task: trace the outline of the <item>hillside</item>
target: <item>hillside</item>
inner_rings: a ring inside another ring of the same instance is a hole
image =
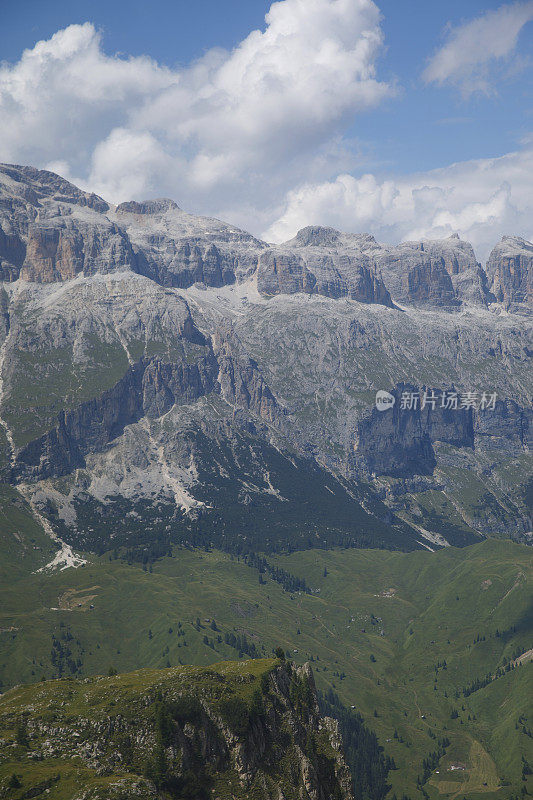
[[[527,661],[506,672],[507,664],[533,647],[531,550],[523,546],[495,540],[464,548],[447,548],[436,553],[421,551],[406,554],[373,550],[315,550],[262,559],[241,558],[213,550],[175,549],[172,556],[145,563],[133,561],[127,551],[90,556],[84,568],[34,573],[36,559],[0,587],[0,678],[5,689],[18,682],[36,682],[61,675],[78,679],[116,669],[122,672],[142,667],[173,668],[181,664],[209,665],[220,660],[267,656],[280,644],[296,664],[311,662],[320,691],[332,690],[346,709],[355,706],[397,767],[387,777],[393,793],[421,798],[416,778],[425,779],[423,787],[433,800],[442,797],[436,784],[468,778],[468,797],[481,793],[487,800],[493,791],[506,800],[522,790],[522,757],[530,760],[532,719],[532,665]],[[439,741],[450,740],[438,763],[425,775],[423,761],[439,751]],[[448,771],[449,765],[460,763],[466,771]]]
[[[304,796],[324,800],[352,800],[348,770],[339,749],[340,740],[333,720],[320,718],[311,672],[272,660],[218,663],[207,669],[188,667],[162,671],[144,670],[114,677],[56,681],[13,689],[0,699],[0,796],[14,800],[44,795],[54,800],[77,798],[96,800],[179,798],[213,798],[269,800],[280,797],[296,800]]]

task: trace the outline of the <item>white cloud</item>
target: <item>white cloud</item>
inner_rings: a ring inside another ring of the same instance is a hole
[[[0,132],[0,152],[3,160],[39,164],[59,159],[79,168],[90,159],[94,147],[104,132],[127,120],[131,110],[148,95],[162,91],[177,79],[168,70],[159,67],[147,57],[124,59],[107,57],[101,52],[100,37],[89,22],[57,32],[50,40],[38,42],[33,49],[25,51],[17,65],[0,65],[0,117],[3,122]]]
[[[437,51],[428,64],[423,74],[424,82],[441,84],[450,83],[459,87],[465,96],[477,91],[487,94],[492,92],[490,68],[499,62],[510,57],[514,53],[520,32],[526,23],[533,19],[533,0],[502,5],[498,10],[489,11],[462,25],[448,30],[447,39],[442,48]]]
[[[103,52],[101,37],[91,24],[73,25],[24,52],[18,64],[0,66],[0,116],[10,122],[0,128],[0,152],[2,160],[42,165],[60,162],[69,175],[114,202],[153,192],[171,194],[202,210],[222,207],[239,195],[243,204],[254,202],[260,191],[268,203],[283,197],[290,183],[323,171],[334,159],[331,143],[340,128],[357,113],[376,105],[393,92],[392,86],[377,79],[375,64],[383,45],[379,10],[372,0],[285,0],[271,4],[264,31],[254,30],[233,51],[213,50],[186,69],[169,70],[146,58],[109,57]],[[340,147],[336,166],[339,170],[347,155]]]
[[[302,227],[313,224],[330,225],[349,232],[372,232],[379,240],[391,242],[414,239],[447,237],[454,232],[473,243],[480,258],[484,258],[497,239],[504,234],[520,235],[533,239],[533,197],[530,190],[533,180],[533,146],[526,141],[522,150],[497,158],[465,162],[425,173],[380,180],[370,174],[357,179],[348,174],[340,175],[336,180],[304,185],[289,193],[285,211],[265,233],[265,238],[274,241],[282,241],[291,237]]]

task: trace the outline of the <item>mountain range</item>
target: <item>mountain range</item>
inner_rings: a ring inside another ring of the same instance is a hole
[[[99,551],[112,546],[144,547],[147,542],[212,542],[224,548],[274,550],[337,543],[407,549],[471,543],[488,534],[527,541],[531,525],[532,359],[533,244],[508,236],[494,247],[484,270],[470,245],[455,236],[442,240],[380,244],[370,235],[346,233],[311,225],[283,244],[268,244],[229,224],[184,212],[170,199],[112,205],[51,173],[28,167],[0,166],[0,347],[2,480],[17,486],[54,534],[69,546]],[[391,394],[395,406],[382,413],[373,402],[379,389]],[[406,407],[404,397],[415,397],[414,408]]]

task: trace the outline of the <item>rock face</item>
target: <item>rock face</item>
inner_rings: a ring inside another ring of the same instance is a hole
[[[185,214],[171,199],[124,203],[115,208],[50,173],[19,167],[0,167],[0,468],[4,481],[22,482],[43,508],[56,508],[56,521],[69,544],[97,545],[84,529],[86,508],[104,508],[110,496],[140,515],[161,500],[189,518],[189,534],[233,547],[235,536],[278,549],[290,540],[306,547],[321,540],[367,545],[419,547],[418,519],[427,514],[426,526],[432,527],[437,496],[444,517],[453,505],[460,542],[481,532],[524,537],[532,525],[524,499],[531,463],[532,330],[514,311],[525,308],[528,292],[511,288],[506,276],[528,287],[531,244],[507,239],[496,251],[516,255],[491,257],[492,295],[471,246],[455,237],[440,241],[381,245],[372,236],[310,226],[282,245],[271,246],[223,222]],[[453,386],[460,392],[497,392],[493,410],[420,411],[407,416],[397,407],[383,415],[374,408],[378,389],[399,393],[401,385],[438,390]],[[509,485],[509,464],[520,479]]]
[[[278,427],[282,420],[284,412],[266,383],[256,363],[248,357],[235,332],[231,328],[227,331],[222,329],[218,331],[213,338],[213,347],[217,357],[219,368],[218,378],[222,397],[234,408],[249,412],[258,419]]]
[[[513,401],[496,401],[493,410],[462,408],[443,408],[441,400],[444,391],[438,389],[400,385],[392,391],[397,401],[391,411],[383,413],[374,408],[371,413],[358,424],[354,437],[353,448],[353,463],[356,468],[363,466],[369,473],[405,477],[413,475],[432,475],[437,464],[434,448],[435,443],[451,445],[456,448],[485,449],[507,453],[520,451],[529,453],[533,448],[533,409],[522,408]],[[435,405],[427,404],[423,409],[418,402],[415,408],[401,408],[401,398],[404,393],[422,398],[426,397],[437,398]]]
[[[44,478],[69,474],[73,469],[85,466],[85,455],[104,449],[108,443],[123,433],[125,427],[144,417],[160,417],[176,404],[192,402],[214,389],[217,373],[217,364],[210,350],[194,364],[180,363],[164,363],[158,358],[143,360],[132,366],[118,383],[100,397],[86,402],[72,410],[62,412],[54,428],[22,449],[17,455],[15,471],[17,478]]]
[[[372,257],[394,299],[403,304],[410,304],[454,310],[465,301],[483,305],[487,303],[486,281],[485,274],[477,262],[472,246],[454,235],[444,240],[425,240],[421,242],[405,242],[395,246],[377,244],[372,236],[360,241],[365,253]]]
[[[360,253],[350,253],[350,237],[330,228],[310,227],[301,230],[296,237],[278,248],[272,248],[261,255],[258,270],[258,290],[266,295],[302,293],[311,294],[315,293],[337,299],[343,297],[367,303],[376,303],[391,307],[392,303],[389,293],[371,261]]]
[[[122,269],[131,269],[136,262],[129,242],[117,226],[106,221],[102,222],[100,216],[85,213],[83,220],[78,213],[74,212],[71,216],[63,215],[47,217],[42,213],[28,229],[25,258],[20,271],[20,276],[23,280],[47,283],[72,279],[80,273],[87,276]]]
[[[381,412],[374,408],[369,416],[359,423],[355,434],[353,447],[356,464],[364,463],[367,470],[373,473],[404,477],[415,474],[422,475],[432,475],[436,465],[433,442],[437,441],[449,443],[457,447],[474,447],[472,410],[448,410],[440,408],[438,404],[433,408],[427,404],[424,408],[402,409],[400,400],[404,391],[418,393],[417,387],[401,385],[392,392],[396,399],[396,403],[390,412]],[[439,396],[433,389],[426,390],[430,396]]]
[[[186,214],[171,200],[122,203],[113,211],[106,202],[94,195],[83,192],[55,174],[26,167],[0,165],[0,277],[7,281],[21,279],[41,283],[69,280],[79,274],[89,275],[120,270],[130,270],[144,274],[164,286],[187,287],[198,281],[213,286],[222,286],[250,274],[256,269],[258,254],[267,246],[247,233],[218,221]]]
[[[396,246],[380,244],[369,234],[344,234],[334,229],[312,226],[301,230],[295,238],[276,248],[272,248],[261,255],[258,272],[258,288],[267,295],[298,292],[317,293],[336,298],[347,297],[364,302],[391,305],[391,298],[399,303],[428,308],[434,307],[452,311],[457,309],[465,302],[485,306],[489,298],[485,273],[477,262],[472,246],[454,235],[444,240],[429,240],[421,242],[405,242]]]
[[[15,689],[3,696],[0,702],[0,731],[12,727],[32,708],[26,732],[36,761],[41,765],[41,774],[26,764],[24,775],[26,792],[37,787],[43,792],[61,778],[56,776],[47,787],[36,784],[49,760],[71,757],[73,740],[77,741],[77,757],[81,760],[76,796],[92,800],[117,800],[126,796],[154,800],[171,796],[212,798],[227,796],[239,800],[254,796],[258,800],[302,800],[353,800],[351,777],[344,757],[335,720],[320,717],[313,676],[308,666],[297,668],[267,659],[253,662],[226,663],[205,668],[184,667],[157,671],[147,670],[106,679],[69,680],[68,686],[59,681]],[[283,758],[278,746],[283,742]]]
[[[169,199],[122,203],[113,210],[103,199],[81,191],[55,174],[26,167],[0,165],[0,276],[4,281],[23,280],[45,283],[69,280],[73,277],[126,269],[143,274],[163,286],[185,288],[197,283],[219,287],[243,281],[257,273],[258,289],[264,296],[299,293],[349,299],[392,307],[391,295],[398,303],[455,310],[465,302],[484,305],[490,299],[483,270],[477,262],[472,247],[455,236],[440,241],[406,242],[396,246],[379,244],[368,234],[344,234],[334,229],[312,226],[303,229],[290,242],[271,247],[243,231],[219,221],[187,214]]]
[[[53,173],[22,166],[0,165],[0,275],[2,280],[15,281],[23,271],[25,279],[46,282],[68,279],[84,268],[85,260],[94,267],[94,260],[98,258],[98,233],[91,229],[91,225],[98,227],[103,226],[102,217],[110,207],[102,199],[93,194],[84,192]],[[78,221],[88,232],[89,242],[84,246],[82,233],[78,231]],[[110,256],[119,255],[112,246],[109,251],[102,254],[107,264]],[[66,215],[71,216],[71,220],[59,218]]]
[[[504,305],[506,309],[516,312],[530,314],[533,307],[533,244],[521,238],[505,236],[493,249],[487,263],[487,273],[492,281],[491,290],[496,299]]]
[[[265,244],[247,233],[213,219],[192,216],[182,211],[171,200],[157,200],[143,203],[123,203],[117,207],[115,214],[111,216],[126,233],[133,245],[137,258],[137,270],[164,286],[187,288],[197,281],[211,286],[219,287],[247,277],[256,269],[259,253],[266,248]]]

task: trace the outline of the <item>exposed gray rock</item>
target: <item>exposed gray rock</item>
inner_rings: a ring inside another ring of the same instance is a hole
[[[118,214],[129,214],[152,215],[161,214],[170,210],[180,210],[177,204],[169,198],[160,198],[150,201],[138,202],[134,201],[124,202],[115,207]]]
[[[312,225],[281,246],[270,246],[223,222],[186,214],[171,200],[122,203],[116,210],[51,173],[16,167],[0,167],[0,270],[4,281],[0,298],[0,413],[3,475],[34,482],[41,499],[62,493],[53,481],[60,475],[71,503],[81,491],[102,503],[109,494],[136,499],[164,496],[188,512],[231,497],[252,509],[260,495],[285,504],[284,486],[273,484],[269,476],[280,452],[278,471],[295,479],[314,464],[326,495],[324,474],[343,482],[343,491],[361,500],[398,533],[397,522],[376,496],[396,511],[420,513],[427,492],[455,509],[460,523],[497,534],[530,530],[531,523],[523,501],[524,483],[531,471],[532,330],[514,311],[526,306],[532,245],[513,238],[489,262],[497,300],[511,312],[503,315],[498,304],[490,305],[486,279],[470,245],[454,237],[440,241],[383,245],[367,234],[348,234]],[[383,415],[373,410],[375,392],[404,384],[499,394],[495,412],[418,413],[407,419],[397,410]],[[294,475],[288,465],[300,458]]]
[[[392,306],[390,295],[370,259],[359,253],[351,252],[350,241],[353,237],[342,234],[334,229],[311,226],[300,231],[295,238],[276,248],[272,248],[260,255],[258,271],[258,288],[261,293],[270,296],[277,294],[291,294],[301,292],[309,294],[319,294],[333,298],[347,297],[362,302]]]
[[[472,414],[470,410],[460,410],[454,411],[430,407],[410,409],[401,409],[400,400],[403,390],[418,391],[417,387],[402,385],[391,392],[396,398],[396,402],[391,411],[381,412],[374,407],[369,415],[358,423],[355,434],[353,446],[353,459],[356,470],[362,466],[370,473],[406,477],[414,474],[423,475],[433,474],[436,461],[432,443],[437,440],[446,442],[459,447],[474,447]]]
[[[504,304],[505,308],[511,311],[521,313],[531,313],[533,306],[533,244],[519,237],[504,236],[499,244],[495,246],[490,255],[487,264],[487,273],[492,282],[491,290],[498,301]]]
[[[115,214],[110,216],[127,234],[134,247],[138,261],[137,270],[162,285],[186,288],[198,281],[210,286],[222,286],[245,278],[255,271],[259,253],[268,246],[241,230],[214,219],[193,216],[184,212],[170,200],[157,200],[143,203],[124,203],[117,207]]]
[[[473,424],[474,440],[477,446],[481,449],[499,453],[504,456],[513,456],[520,452],[530,453],[533,449],[533,409],[522,407],[511,399],[497,401],[494,412],[480,410],[473,415]]]
[[[134,683],[127,673],[112,680],[100,677],[70,682],[66,693],[60,683],[16,706],[2,705],[2,724],[13,724],[23,710],[32,747],[32,757],[44,766],[71,759],[74,751],[83,771],[76,775],[76,786],[69,796],[81,800],[120,800],[128,797],[140,800],[163,800],[169,796],[248,798],[261,799],[354,800],[352,783],[336,722],[320,714],[314,680],[309,666],[294,667],[288,663],[264,662],[260,673],[255,663],[241,662],[236,670],[224,663],[203,669],[193,668],[137,671]],[[52,775],[24,794],[25,799],[48,793],[61,776]],[[13,757],[11,742],[0,739],[1,758]],[[237,701],[241,717],[237,717],[229,700]],[[163,762],[165,783],[161,787],[161,766]],[[283,758],[280,758],[279,742],[283,743]]]
[[[16,454],[14,473],[17,479],[56,477],[70,473],[73,469],[85,466],[85,454],[100,451],[112,440],[123,433],[125,427],[144,417],[160,417],[176,404],[192,402],[214,389],[217,373],[217,362],[208,348],[206,354],[194,364],[180,363],[164,363],[158,358],[143,360],[132,366],[118,383],[99,398],[88,401],[73,409],[61,412],[56,426],[37,440],[33,441]]]
[[[53,172],[37,169],[33,167],[4,164],[0,164],[1,181],[4,186],[8,186],[11,192],[24,198],[33,205],[38,205],[40,201],[51,200],[58,202],[72,203],[84,207],[88,207],[99,213],[105,213],[109,208],[109,204],[93,193],[87,193],[72,184]]]
[[[0,165],[0,272],[3,279],[12,281],[20,277],[26,280],[44,283],[70,279],[79,273],[89,274],[133,267],[135,261],[129,242],[121,231],[104,216],[110,207],[95,195],[83,192],[53,173],[32,168]]]
[[[365,302],[375,302],[390,306],[391,302],[383,283],[398,303],[455,310],[464,302],[486,306],[488,296],[485,273],[477,262],[472,246],[454,235],[444,240],[426,240],[422,242],[405,242],[395,246],[377,243],[373,236],[366,234],[345,234],[330,228],[311,226],[300,231],[295,238],[261,255],[258,273],[258,288],[265,294],[304,292],[322,294],[332,297],[348,297]]]
[[[82,272],[86,275],[120,269],[137,271],[165,286],[186,288],[196,283],[219,287],[245,280],[257,271],[259,291],[266,295],[293,293],[321,294],[333,298],[346,297],[364,302],[392,306],[391,297],[404,304],[455,309],[463,302],[486,304],[488,296],[485,277],[470,245],[453,236],[446,240],[403,243],[397,246],[379,244],[368,234],[343,234],[331,228],[309,226],[283,245],[271,247],[243,231],[219,221],[185,213],[170,199],[121,203],[114,211],[100,198],[81,191],[54,174],[29,168],[0,165],[0,277],[7,281],[22,279],[40,282],[67,280]]]
[[[219,369],[218,378],[220,385],[222,397],[234,408],[244,410],[261,420],[276,426],[282,422],[284,412],[264,380],[257,364],[248,357],[234,331],[223,326],[213,337],[213,347],[218,360]]]
[[[393,298],[404,304],[422,305],[453,309],[465,301],[485,305],[487,301],[484,273],[477,261],[472,247],[469,243],[461,241],[456,234],[444,240],[426,240],[419,242],[403,242],[396,246],[377,244],[370,236],[361,242],[365,253],[373,257]]]
[[[477,449],[499,452],[500,457],[519,452],[529,453],[533,447],[533,409],[523,408],[513,401],[496,401],[494,410],[468,408],[446,409],[441,405],[442,389],[400,385],[391,392],[397,399],[391,411],[381,412],[374,408],[369,415],[358,423],[354,438],[352,459],[355,470],[362,467],[368,472],[403,477],[432,474],[437,464],[434,448],[436,442],[452,445],[457,448],[469,448],[473,451]],[[401,408],[401,396],[404,391],[413,392],[422,399],[426,391],[428,396],[438,398],[434,408],[432,404],[421,407],[419,402],[414,409]]]
[[[20,271],[20,276],[23,280],[47,283],[71,279],[80,273],[87,275],[102,273],[123,269],[132,269],[136,262],[129,241],[118,227],[100,215],[85,212],[83,218],[75,211],[69,214],[62,211],[58,216],[49,216],[43,213],[39,213],[35,222],[28,227],[25,258]]]

